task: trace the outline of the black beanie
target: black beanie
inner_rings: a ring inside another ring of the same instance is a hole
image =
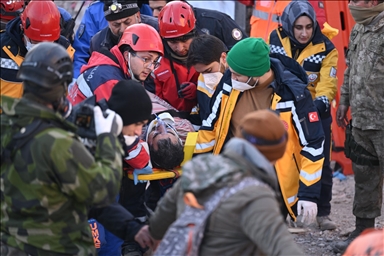
[[[151,100],[143,86],[138,82],[131,80],[122,80],[115,85],[112,90],[111,96],[108,101],[108,107],[120,115],[123,121],[124,126],[148,120],[151,116],[152,112],[152,104]]]
[[[126,18],[133,15],[139,11],[140,10],[138,6],[137,1],[111,0],[113,1],[109,0],[108,1],[104,1],[104,15],[106,20],[109,21],[113,21],[121,19]]]

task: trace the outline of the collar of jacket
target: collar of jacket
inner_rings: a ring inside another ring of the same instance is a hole
[[[21,23],[21,21],[20,17],[18,17],[10,21],[6,28],[6,33],[17,47],[17,49],[13,49],[12,44],[10,45],[12,49],[10,49],[15,56],[19,54],[20,56],[25,57],[27,50],[24,43],[23,38],[23,34],[20,27]],[[2,41],[2,46],[7,45],[7,42]]]
[[[291,58],[284,56],[280,54],[270,54],[271,68],[274,72],[276,87],[282,86],[287,86],[293,94],[296,101],[299,101],[305,98],[306,96],[304,92],[308,84],[307,75],[304,70],[296,61]],[[275,88],[275,91],[278,90],[278,88]]]
[[[30,120],[30,118],[37,118],[49,120],[53,121],[59,124],[68,131],[75,132],[78,128],[73,124],[67,121],[58,113],[42,105],[24,98],[17,99],[9,97],[2,95],[1,98],[1,106],[4,113],[11,119],[17,120],[14,122],[23,125],[24,120]]]

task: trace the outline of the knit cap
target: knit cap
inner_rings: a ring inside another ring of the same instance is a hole
[[[283,156],[286,148],[287,140],[287,132],[282,121],[280,119],[276,113],[270,110],[260,110],[249,113],[244,116],[240,122],[240,128],[241,134],[237,136],[245,139],[256,147],[268,160],[272,162],[277,160]]]
[[[238,74],[250,77],[259,77],[264,75],[270,68],[270,59],[269,54],[270,50],[269,47],[262,38],[254,38],[250,37],[242,40],[235,44],[232,48],[227,55],[227,62],[230,68]]]
[[[109,21],[113,21],[129,17],[133,15],[139,11],[139,7],[138,6],[137,1],[112,0],[107,0],[109,1],[104,1],[104,15],[106,20]]]
[[[108,101],[108,107],[115,112],[120,115],[123,121],[124,126],[148,120],[151,116],[152,112],[152,102],[143,86],[139,83],[135,81],[131,80],[121,80],[113,87],[111,96]]]

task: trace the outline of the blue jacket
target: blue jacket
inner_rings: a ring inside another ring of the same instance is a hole
[[[87,63],[90,56],[89,49],[91,40],[94,35],[101,30],[108,26],[108,24],[104,16],[104,10],[103,12],[104,3],[101,1],[95,1],[86,9],[80,25],[75,35],[73,46],[76,51],[74,57],[74,78],[77,78],[80,74],[80,70],[81,66]],[[140,12],[144,14],[152,15],[152,12],[148,13],[147,8],[149,6],[142,5]]]

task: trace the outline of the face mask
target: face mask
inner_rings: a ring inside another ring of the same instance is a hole
[[[224,75],[220,72],[213,72],[215,73],[211,73],[203,74],[203,76],[205,84],[209,89],[214,90],[217,85],[218,85],[220,81],[223,76]]]
[[[252,86],[248,84],[252,77],[250,77],[247,81],[247,82],[243,83],[245,82],[240,82],[236,80],[232,79],[231,82],[232,80],[232,86],[233,88],[242,92],[246,90],[249,90],[255,87],[257,84],[259,80],[256,81],[254,85],[252,85]]]
[[[369,25],[376,16],[380,14],[383,10],[384,6],[384,2],[375,6],[367,8],[358,6],[348,5],[351,14],[353,18],[356,22],[365,26]]]
[[[32,44],[29,39],[29,38],[24,35],[25,42],[25,46],[27,50],[28,51],[29,51],[36,45],[38,44]]]

